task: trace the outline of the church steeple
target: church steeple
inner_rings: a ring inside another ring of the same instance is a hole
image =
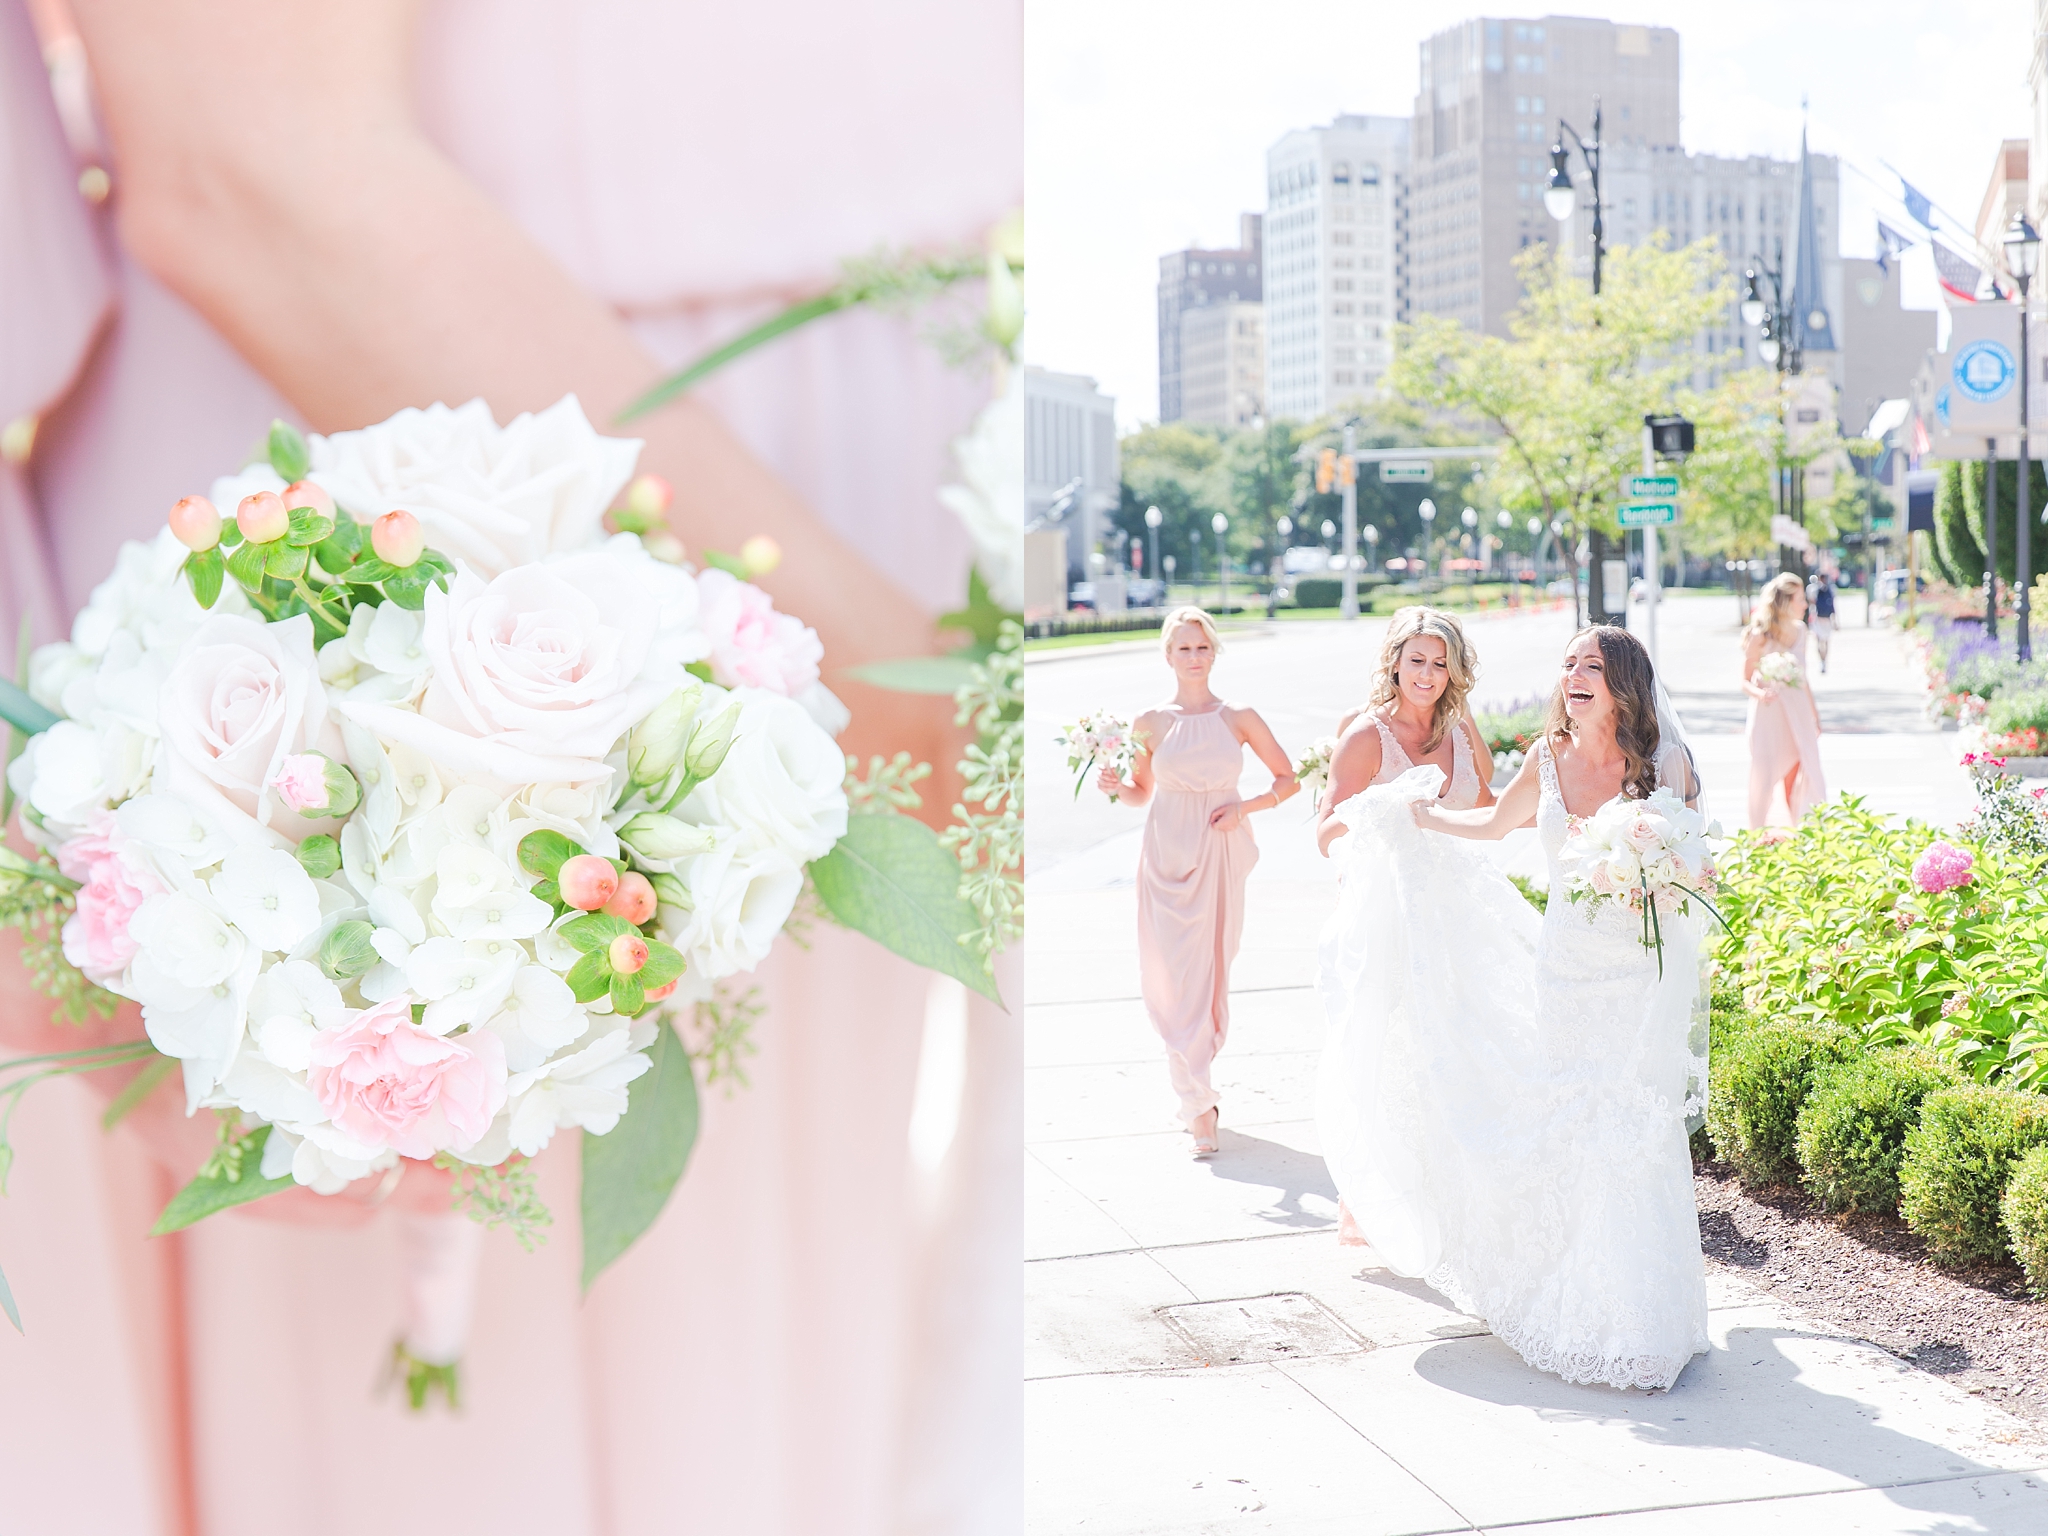
[[[1809,352],[1836,351],[1821,278],[1821,255],[1814,202],[1811,160],[1807,146],[1806,127],[1802,127],[1797,223],[1797,254],[1792,300],[1794,323],[1798,325],[1802,350]]]

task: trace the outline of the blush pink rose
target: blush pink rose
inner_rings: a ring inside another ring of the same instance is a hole
[[[103,809],[94,813],[86,831],[60,845],[55,852],[59,868],[67,877],[80,882],[75,911],[62,928],[62,944],[66,960],[97,983],[104,984],[123,973],[139,948],[129,933],[131,921],[144,900],[167,889],[119,831],[112,813]]]
[[[441,1150],[468,1148],[484,1134],[507,1099],[507,1072],[501,1039],[491,1031],[473,1031],[456,1038],[439,1037],[412,1023],[410,995],[405,994],[353,1015],[347,1023],[318,1033],[311,1044],[308,1085],[338,1129],[361,1144],[391,1148],[406,1157],[426,1159]]]
[[[1648,853],[1659,847],[1662,842],[1661,831],[1656,822],[1647,816],[1639,814],[1630,818],[1622,830],[1622,840],[1638,853]]]
[[[823,649],[817,634],[795,617],[777,612],[766,591],[713,567],[698,575],[699,623],[710,643],[713,680],[723,687],[753,686],[787,697],[798,697],[818,681]]]

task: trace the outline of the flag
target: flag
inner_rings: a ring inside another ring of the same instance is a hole
[[[1889,260],[1918,242],[1902,234],[1880,219],[1877,223],[1877,247],[1876,263],[1881,273],[1889,274]]]
[[[1901,177],[1904,204],[1910,216],[1932,233],[1937,227],[1933,221],[1931,202],[1927,195],[1921,192]]]
[[[1974,303],[1983,274],[1981,269],[1938,241],[1931,241],[1939,284],[1950,295],[1965,302]]]

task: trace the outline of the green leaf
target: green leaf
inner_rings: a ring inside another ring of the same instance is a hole
[[[210,609],[217,599],[222,585],[226,569],[224,559],[217,545],[209,550],[191,552],[184,561],[183,569],[196,599],[202,608]]]
[[[656,990],[679,978],[685,967],[684,959],[678,950],[660,940],[648,940],[648,960],[636,977],[645,990]]]
[[[793,329],[855,303],[859,295],[838,287],[822,296],[796,304],[714,350],[664,380],[627,406],[615,420],[622,424],[667,402],[731,361]]]
[[[360,530],[353,520],[345,515],[335,520],[332,532],[314,547],[313,556],[322,569],[332,574],[340,574],[348,570],[361,548]]]
[[[604,950],[616,938],[637,931],[622,918],[601,911],[588,913],[562,925],[558,932],[579,951],[586,954]]]
[[[270,546],[243,542],[235,547],[226,558],[226,571],[246,590],[253,592],[260,590]]]
[[[603,950],[584,952],[566,974],[565,981],[578,1003],[590,1003],[605,995],[609,989],[611,973],[609,962]]]
[[[970,658],[955,656],[902,658],[871,663],[849,669],[848,675],[877,687],[899,692],[951,696],[974,679],[975,664]]]
[[[421,570],[416,566],[401,571],[383,581],[382,585],[385,596],[400,607],[413,611],[424,610],[424,591],[433,579],[433,573]]]
[[[961,869],[957,859],[942,846],[936,833],[916,820],[892,813],[858,813],[849,817],[847,831],[831,852],[808,866],[819,896],[835,918],[908,960],[954,978],[1000,1004],[996,985],[978,956],[959,940],[980,927],[978,913],[960,894]]]
[[[581,1218],[583,1238],[582,1286],[586,1292],[596,1277],[630,1247],[660,1214],[686,1165],[698,1131],[699,1109],[694,1073],[687,1055],[671,1028],[661,1025],[648,1052],[653,1066],[629,1086],[629,1109],[607,1135],[583,1135]]]
[[[749,573],[746,564],[737,558],[714,550],[706,550],[703,554],[704,563],[708,566],[718,569],[743,580],[748,579]]]
[[[13,1296],[5,1275],[4,1270],[0,1270],[0,1311],[4,1311],[6,1315],[18,1332],[25,1334]]]
[[[560,899],[559,885],[552,879],[541,879],[530,889],[530,893],[539,899],[560,909],[563,905]]]
[[[635,1017],[646,1007],[645,990],[638,977],[615,973],[610,977],[609,988],[614,1011],[624,1017]]]
[[[142,1067],[141,1071],[110,1100],[101,1118],[103,1130],[111,1130],[180,1065],[178,1058],[160,1055]]]
[[[359,584],[384,582],[400,574],[404,568],[394,566],[374,555],[365,555],[350,572],[351,581]]]
[[[243,541],[243,536],[233,515],[230,513],[224,517],[220,540],[220,547],[231,550]]]
[[[705,683],[713,683],[714,679],[711,665],[705,661],[698,661],[686,664],[685,671]]]
[[[294,546],[310,548],[323,542],[335,532],[336,522],[311,508],[293,508],[288,513],[289,526],[285,541]]]
[[[266,444],[266,454],[273,469],[289,483],[303,479],[311,465],[304,437],[292,426],[281,420],[273,420]]]
[[[25,735],[35,735],[58,723],[61,717],[41,704],[13,682],[0,677],[0,718]]]
[[[937,627],[949,630],[965,630],[973,635],[975,651],[984,655],[995,648],[1000,637],[1001,624],[1005,619],[1019,617],[1002,610],[991,598],[978,568],[970,568],[969,599],[966,608],[942,615],[937,621]]]
[[[275,1179],[263,1179],[252,1172],[236,1180],[201,1176],[193,1179],[173,1197],[151,1230],[151,1235],[163,1235],[186,1228],[212,1214],[293,1187],[294,1181],[288,1176]],[[242,1158],[251,1171],[260,1166],[261,1154],[272,1128],[262,1125],[249,1135]]]
[[[551,881],[557,878],[561,866],[567,859],[581,854],[585,851],[579,844],[558,831],[543,829],[526,834],[518,844],[517,852],[521,869]]]
[[[266,574],[284,580],[304,576],[308,562],[308,550],[304,547],[296,546],[279,539],[266,547],[267,551],[264,568]]]

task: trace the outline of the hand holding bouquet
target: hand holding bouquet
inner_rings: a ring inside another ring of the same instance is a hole
[[[1659,788],[1646,800],[1615,799],[1587,819],[1576,823],[1560,855],[1566,893],[1573,904],[1585,903],[1590,913],[1608,902],[1619,902],[1642,917],[1642,947],[1656,949],[1661,977],[1663,956],[1661,914],[1686,914],[1695,898],[1710,912],[1716,877],[1712,844],[1720,832],[1672,790]]]
[[[1756,676],[1778,688],[1786,690],[1799,690],[1806,686],[1805,677],[1796,659],[1789,652],[1775,651],[1767,654],[1758,662]]]
[[[1096,711],[1065,727],[1054,741],[1067,748],[1067,767],[1077,772],[1075,795],[1076,799],[1091,768],[1099,766],[1115,774],[1120,780],[1127,776],[1136,756],[1138,741],[1131,723],[1107,711]],[[1114,802],[1119,798],[1113,791],[1108,797]]]
[[[1319,801],[1322,793],[1328,784],[1332,760],[1338,743],[1334,736],[1319,737],[1300,757],[1295,764],[1295,778],[1309,792],[1312,801]]]

